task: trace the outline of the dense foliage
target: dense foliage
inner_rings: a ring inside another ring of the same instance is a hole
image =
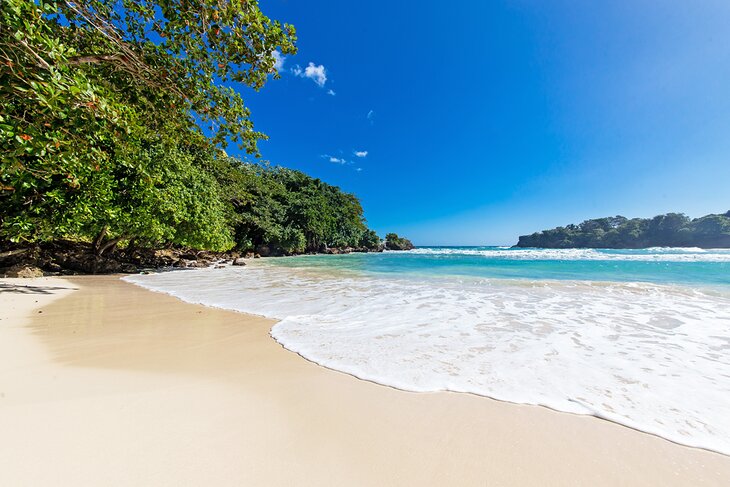
[[[647,219],[636,218],[630,219],[620,216],[588,220],[578,225],[573,224],[520,237],[517,247],[568,248],[627,248],[674,247],[730,248],[730,211],[724,214],[711,214],[693,220],[681,213],[670,213]]]
[[[377,250],[381,241],[364,223],[362,206],[354,195],[343,192],[338,188],[294,170],[242,162],[234,158],[210,159],[209,171],[216,176],[226,207],[226,218],[230,225],[233,237],[238,247],[242,249],[268,247],[274,252],[293,253],[324,250],[329,247],[363,247]]]
[[[129,243],[150,246],[173,245],[215,250],[267,246],[286,254],[332,246],[378,246],[380,240],[365,227],[361,206],[356,198],[303,173],[230,159],[221,149],[233,142],[249,154],[258,155],[257,142],[266,136],[255,131],[236,84],[259,90],[270,76],[277,77],[274,53],[294,54],[295,30],[263,15],[255,0],[90,0],[82,2],[43,0],[2,0],[0,14],[0,240],[24,243],[71,239],[93,242],[98,253]]]
[[[414,246],[411,241],[405,238],[399,236],[395,233],[387,233],[385,241],[385,245],[386,249],[391,250],[410,250],[414,248]]]

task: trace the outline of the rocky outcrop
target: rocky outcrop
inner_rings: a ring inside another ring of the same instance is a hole
[[[22,264],[17,264],[7,269],[4,273],[4,277],[19,278],[30,278],[41,277],[44,275],[42,270],[38,267]]]
[[[390,233],[386,235],[385,244],[385,248],[388,250],[395,250],[400,251],[411,250],[415,248],[411,241],[405,238],[401,237],[394,233]]]
[[[276,246],[257,246],[254,252],[246,252],[245,257],[238,252],[217,252],[170,248],[160,249],[147,249],[133,246],[113,249],[103,255],[98,255],[92,243],[64,241],[22,246],[0,243],[0,275],[14,275],[21,271],[25,275],[60,275],[85,274],[134,273],[152,269],[175,268],[201,268],[212,267],[218,270],[230,264],[238,266],[246,265],[245,259],[284,255]],[[357,247],[322,247],[319,251],[310,253],[345,254],[360,252],[382,252],[387,244],[381,244],[377,248]],[[396,248],[391,245],[390,249],[405,250],[413,247],[408,239],[400,239],[404,241]]]
[[[43,273],[51,275],[129,273],[134,273],[146,269],[169,268],[201,268],[225,264],[239,258],[240,254],[236,252],[227,252],[223,253],[182,249],[152,249],[130,248],[117,249],[102,256],[97,255],[94,251],[92,244],[81,242],[60,241],[13,249],[0,249],[0,275],[13,273],[22,266],[38,269]]]
[[[654,247],[688,247],[711,248],[730,248],[730,211],[723,214],[711,214],[698,218],[692,219],[681,213],[669,213],[649,218],[635,218],[629,219],[620,215],[595,219],[586,220],[579,224],[572,224],[521,236],[515,247],[566,248],[597,248],[634,249]]]

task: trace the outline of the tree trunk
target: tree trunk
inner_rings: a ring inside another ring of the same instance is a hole
[[[119,237],[110,240],[105,243],[99,250],[97,254],[98,256],[102,256],[106,251],[112,249],[120,242],[125,238],[123,237]]]
[[[108,231],[108,226],[105,225],[99,233],[94,241],[94,252],[96,255],[100,255],[100,247]]]

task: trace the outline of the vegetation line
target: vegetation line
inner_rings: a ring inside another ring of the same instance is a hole
[[[255,251],[282,254],[324,251],[333,248],[383,249],[381,239],[367,227],[358,198],[301,172],[259,162],[258,141],[268,138],[255,129],[237,86],[260,90],[269,78],[278,78],[275,53],[295,54],[295,27],[265,17],[256,1],[103,0],[69,1],[35,0],[4,0],[0,7],[0,244],[6,248],[71,241],[85,245],[98,259],[126,248],[189,248],[214,251]],[[253,159],[231,157],[223,150],[232,143]]]
[[[516,247],[567,248],[628,248],[673,247],[730,248],[730,211],[723,214],[710,214],[693,220],[681,213],[669,213],[648,219],[636,218],[630,219],[620,216],[587,220],[577,225],[573,224],[527,235],[520,237]]]

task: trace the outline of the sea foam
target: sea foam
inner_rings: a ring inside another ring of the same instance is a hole
[[[638,283],[575,281],[537,281],[513,279],[404,278],[353,273],[329,272],[259,263],[240,268],[170,272],[126,278],[147,288],[166,292],[187,301],[267,316],[280,320],[270,334],[286,348],[320,364],[370,381],[410,391],[455,391],[472,393],[512,402],[547,406],[560,411],[597,416],[684,444],[730,454],[730,292],[720,289],[693,289],[679,286]]]
[[[645,249],[635,250],[593,249],[548,249],[493,247],[424,247],[408,251],[412,254],[433,255],[478,256],[495,259],[523,260],[614,261],[683,262],[730,262],[730,249],[703,249],[691,247],[685,248],[676,248],[656,247]]]

